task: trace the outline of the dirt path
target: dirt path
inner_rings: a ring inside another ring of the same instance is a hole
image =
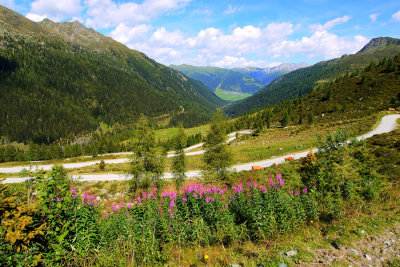
[[[337,248],[332,247],[327,249],[320,249],[311,251],[315,256],[314,261],[299,265],[302,266],[308,266],[337,265],[337,266],[345,264],[345,266],[382,266],[388,260],[400,259],[400,223],[396,223],[393,227],[387,227],[381,234],[369,233],[365,231],[362,232],[363,236],[355,242],[353,242],[351,246],[341,246]]]

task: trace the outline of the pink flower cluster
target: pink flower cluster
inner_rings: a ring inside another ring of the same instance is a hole
[[[89,195],[85,193],[83,194],[82,195],[82,202],[85,204],[89,204],[95,206],[97,205],[96,198],[94,195],[89,196]]]

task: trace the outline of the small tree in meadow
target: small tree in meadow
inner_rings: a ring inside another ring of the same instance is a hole
[[[184,150],[187,144],[187,137],[184,131],[183,125],[181,124],[180,123],[178,133],[174,136],[173,143],[174,148],[175,152],[175,156],[173,159],[173,163],[172,168],[176,186],[177,190],[181,187],[184,182],[185,178],[186,164],[186,159]]]
[[[219,180],[226,179],[228,173],[227,168],[231,165],[232,156],[227,146],[226,142],[226,135],[227,123],[221,110],[219,108],[215,114],[208,133],[205,140],[205,147],[206,151],[204,154],[203,159],[204,163],[203,170],[204,173],[209,179],[214,177]]]
[[[131,189],[132,191],[136,190],[139,186],[148,187],[153,183],[158,184],[163,174],[164,168],[164,157],[157,153],[155,137],[153,128],[149,124],[147,118],[142,114],[136,126],[136,135],[132,147],[133,156],[131,157],[129,174],[133,176],[131,180]]]

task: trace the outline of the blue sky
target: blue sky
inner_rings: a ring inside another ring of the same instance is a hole
[[[40,21],[46,17],[57,22],[78,20],[86,26],[94,29],[123,43],[129,47],[143,52],[163,64],[189,64],[202,66],[207,65],[222,67],[240,67],[247,66],[270,67],[281,63],[294,62],[306,62],[310,64],[356,52],[362,48],[371,38],[385,36],[400,38],[400,0],[378,0],[348,1],[336,0],[260,1],[248,0],[244,1],[208,0],[144,0],[140,1],[94,0],[0,0],[0,4],[12,9],[35,21]]]

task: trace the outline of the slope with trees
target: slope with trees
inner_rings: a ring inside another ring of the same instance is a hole
[[[335,59],[318,63],[310,67],[300,69],[289,73],[280,77],[258,92],[254,95],[246,99],[229,106],[224,111],[231,116],[236,116],[254,109],[258,109],[270,104],[278,104],[286,100],[299,98],[309,93],[320,86],[333,80],[339,76],[349,72],[354,73],[364,68],[372,62],[376,63],[380,61],[384,58],[392,58],[400,52],[400,40],[386,37],[372,39],[362,50],[357,53],[352,55],[345,55],[340,58]]]
[[[0,83],[1,89],[0,134],[9,140],[22,141],[32,140],[37,143],[50,143],[60,139],[95,130],[102,121],[110,125],[117,123],[130,123],[136,120],[141,113],[151,117],[169,113],[177,122],[181,117],[190,116],[191,120],[189,126],[209,120],[214,109],[224,103],[201,83],[191,80],[180,73],[158,63],[139,52],[132,50],[113,40],[85,27],[78,22],[56,23],[46,20],[40,23],[35,23],[8,9],[0,6]]]

